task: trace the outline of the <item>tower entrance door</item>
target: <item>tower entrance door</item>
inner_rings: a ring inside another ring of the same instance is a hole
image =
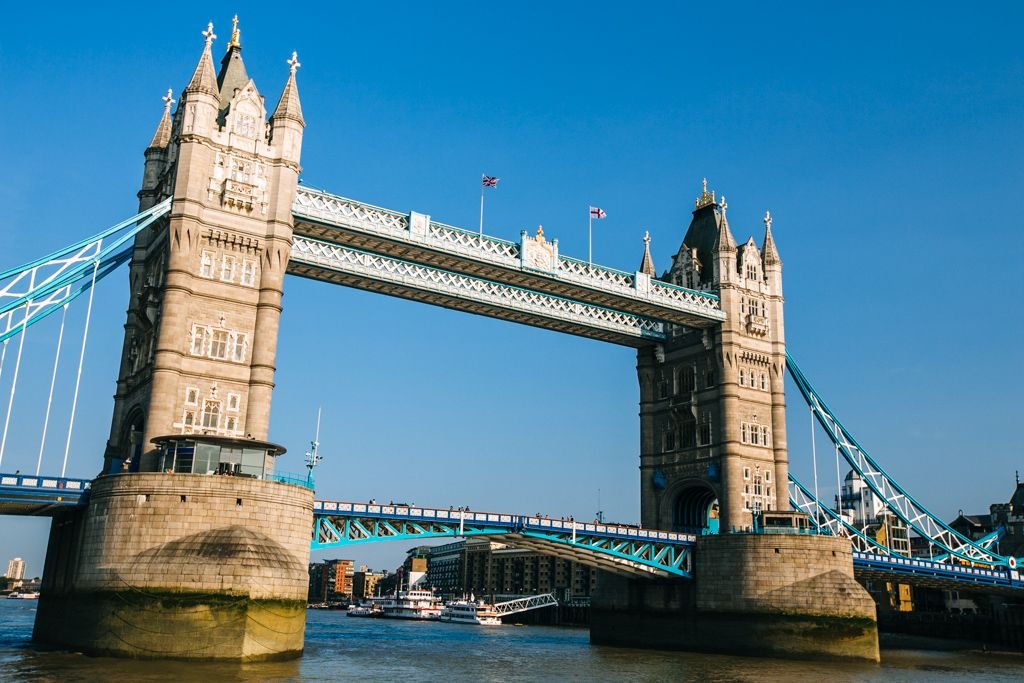
[[[677,531],[700,534],[717,534],[719,530],[719,504],[716,493],[707,485],[695,483],[681,490],[677,495],[673,507],[673,530]]]

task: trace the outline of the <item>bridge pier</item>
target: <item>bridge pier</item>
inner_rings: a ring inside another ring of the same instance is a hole
[[[879,653],[875,604],[869,594],[854,580],[850,545],[848,540],[824,536],[789,534],[732,534],[701,537],[696,553],[695,582],[635,580],[603,573],[592,600],[591,643],[733,654],[801,658],[837,658],[878,661]]]
[[[95,481],[88,505],[53,519],[33,640],[96,654],[141,658],[216,659],[255,661],[296,657],[302,654],[308,585],[309,531],[312,524],[313,491],[301,486],[240,477],[182,474],[136,473],[101,477]]]

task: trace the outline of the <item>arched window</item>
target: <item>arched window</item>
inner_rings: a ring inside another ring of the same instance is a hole
[[[202,422],[203,429],[217,430],[219,428],[220,408],[220,401],[209,400],[204,403]]]

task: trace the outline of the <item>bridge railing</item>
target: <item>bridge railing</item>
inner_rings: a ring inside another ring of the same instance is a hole
[[[646,529],[624,525],[577,522],[573,520],[555,520],[545,517],[492,512],[480,512],[452,509],[423,508],[409,505],[362,503],[316,500],[313,509],[314,514],[327,514],[354,515],[376,518],[419,520],[452,523],[463,522],[542,531],[555,531],[568,533],[593,534],[636,541],[644,540],[684,544],[696,544],[696,536],[692,534]]]
[[[1018,588],[1024,588],[1021,575],[1017,570],[997,567],[993,568],[940,562],[922,558],[906,557],[853,550],[854,569],[871,569],[899,574],[919,576],[924,578],[947,579],[962,582],[980,583]]]

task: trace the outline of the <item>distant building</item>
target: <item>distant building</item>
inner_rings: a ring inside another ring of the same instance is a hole
[[[388,575],[387,571],[376,572],[368,571],[366,565],[360,565],[360,571],[355,572],[353,576],[352,599],[360,600],[372,597],[376,594],[377,587]]]
[[[311,603],[326,602],[343,602],[351,599],[353,592],[354,560],[335,559],[309,565],[309,573],[310,577],[308,599]]]
[[[8,588],[17,588],[22,585],[25,573],[25,563],[19,556],[9,561],[5,576],[8,579]]]
[[[471,539],[429,548],[428,570],[425,582],[443,596],[458,596],[472,594],[479,596],[500,596],[554,593],[557,598],[564,601],[590,597],[596,582],[596,570],[586,565],[529,550],[511,547],[501,543],[477,539]]]

